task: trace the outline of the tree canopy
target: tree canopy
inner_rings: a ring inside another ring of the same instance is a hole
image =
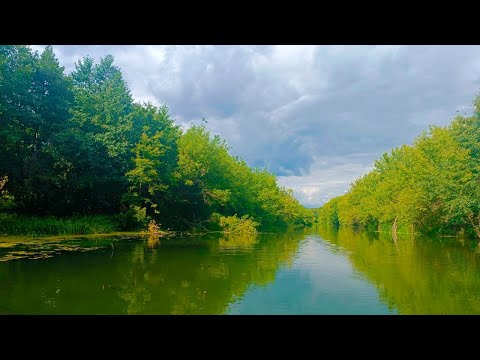
[[[126,229],[144,225],[151,218],[166,228],[181,229],[195,227],[218,228],[221,216],[250,217],[263,228],[275,226],[301,226],[311,222],[312,216],[293,196],[292,191],[278,186],[275,176],[262,169],[252,169],[242,160],[231,155],[225,141],[209,133],[205,126],[193,126],[185,131],[175,124],[166,106],[156,107],[149,103],[135,103],[121,71],[109,54],[97,63],[89,56],[78,61],[70,74],[66,75],[51,47],[47,46],[42,53],[34,52],[27,46],[0,45],[0,210],[24,214],[66,216],[92,214],[116,215]]]
[[[423,133],[409,146],[405,145],[394,149],[377,160],[372,171],[354,182],[347,194],[332,199],[318,210],[319,223],[342,226],[388,230],[395,223],[404,231],[432,234],[463,234],[480,237],[480,95],[474,100],[474,115],[470,117],[458,116],[446,127],[433,126]]]

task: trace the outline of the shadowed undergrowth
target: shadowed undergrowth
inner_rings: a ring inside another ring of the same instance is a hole
[[[90,216],[79,216],[67,218],[45,217],[39,217],[8,214],[0,214],[0,235],[27,236],[68,235],[101,234],[109,233],[119,231],[120,227],[118,223],[113,217],[100,215]]]

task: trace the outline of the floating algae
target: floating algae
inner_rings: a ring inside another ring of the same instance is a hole
[[[43,241],[28,239],[29,240],[22,239],[18,241],[14,241],[10,239],[6,242],[0,242],[0,262],[22,259],[31,259],[31,260],[51,258],[62,253],[83,252],[93,251],[111,246],[111,241],[103,239],[101,240],[92,239],[79,238],[75,239],[68,239],[60,241],[57,239],[49,241],[41,240]]]

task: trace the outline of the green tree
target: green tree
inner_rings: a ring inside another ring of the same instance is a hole
[[[2,117],[1,133],[2,143],[0,166],[1,172],[8,175],[10,190],[19,205],[24,209],[42,212],[47,212],[63,181],[63,167],[67,165],[60,151],[61,135],[68,125],[69,116],[69,108],[73,100],[69,82],[63,74],[64,69],[55,57],[51,46],[47,46],[41,55],[32,52],[28,47],[18,46],[5,46],[0,51],[2,68],[0,98]]]
[[[474,101],[476,116],[466,118],[459,116],[447,127],[432,126],[416,139],[412,145],[396,148],[375,162],[375,168],[370,172],[353,183],[348,193],[325,204],[318,212],[319,221],[323,223],[334,223],[337,217],[340,226],[345,226],[367,228],[371,226],[395,231],[397,226],[405,231],[452,234],[464,233],[480,237],[480,182],[479,178],[480,168],[479,158],[480,150],[480,119],[478,115],[479,100]]]
[[[130,182],[129,192],[124,198],[127,204],[146,209],[148,215],[156,217],[167,215],[171,207],[175,207],[175,198],[173,194],[176,183],[175,177],[178,157],[177,141],[180,135],[180,130],[173,123],[166,107],[157,108],[149,104],[145,107],[138,106],[134,113],[137,135],[141,132],[139,139],[132,151],[135,155],[133,168],[125,174]]]

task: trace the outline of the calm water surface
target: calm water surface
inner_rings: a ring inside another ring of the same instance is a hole
[[[458,314],[480,314],[480,285],[479,248],[476,243],[456,240],[400,238],[393,242],[392,237],[344,231],[309,230],[304,232],[279,235],[262,235],[255,238],[227,238],[217,235],[176,239],[159,239],[127,236],[103,237],[20,243],[0,238],[0,314]]]

